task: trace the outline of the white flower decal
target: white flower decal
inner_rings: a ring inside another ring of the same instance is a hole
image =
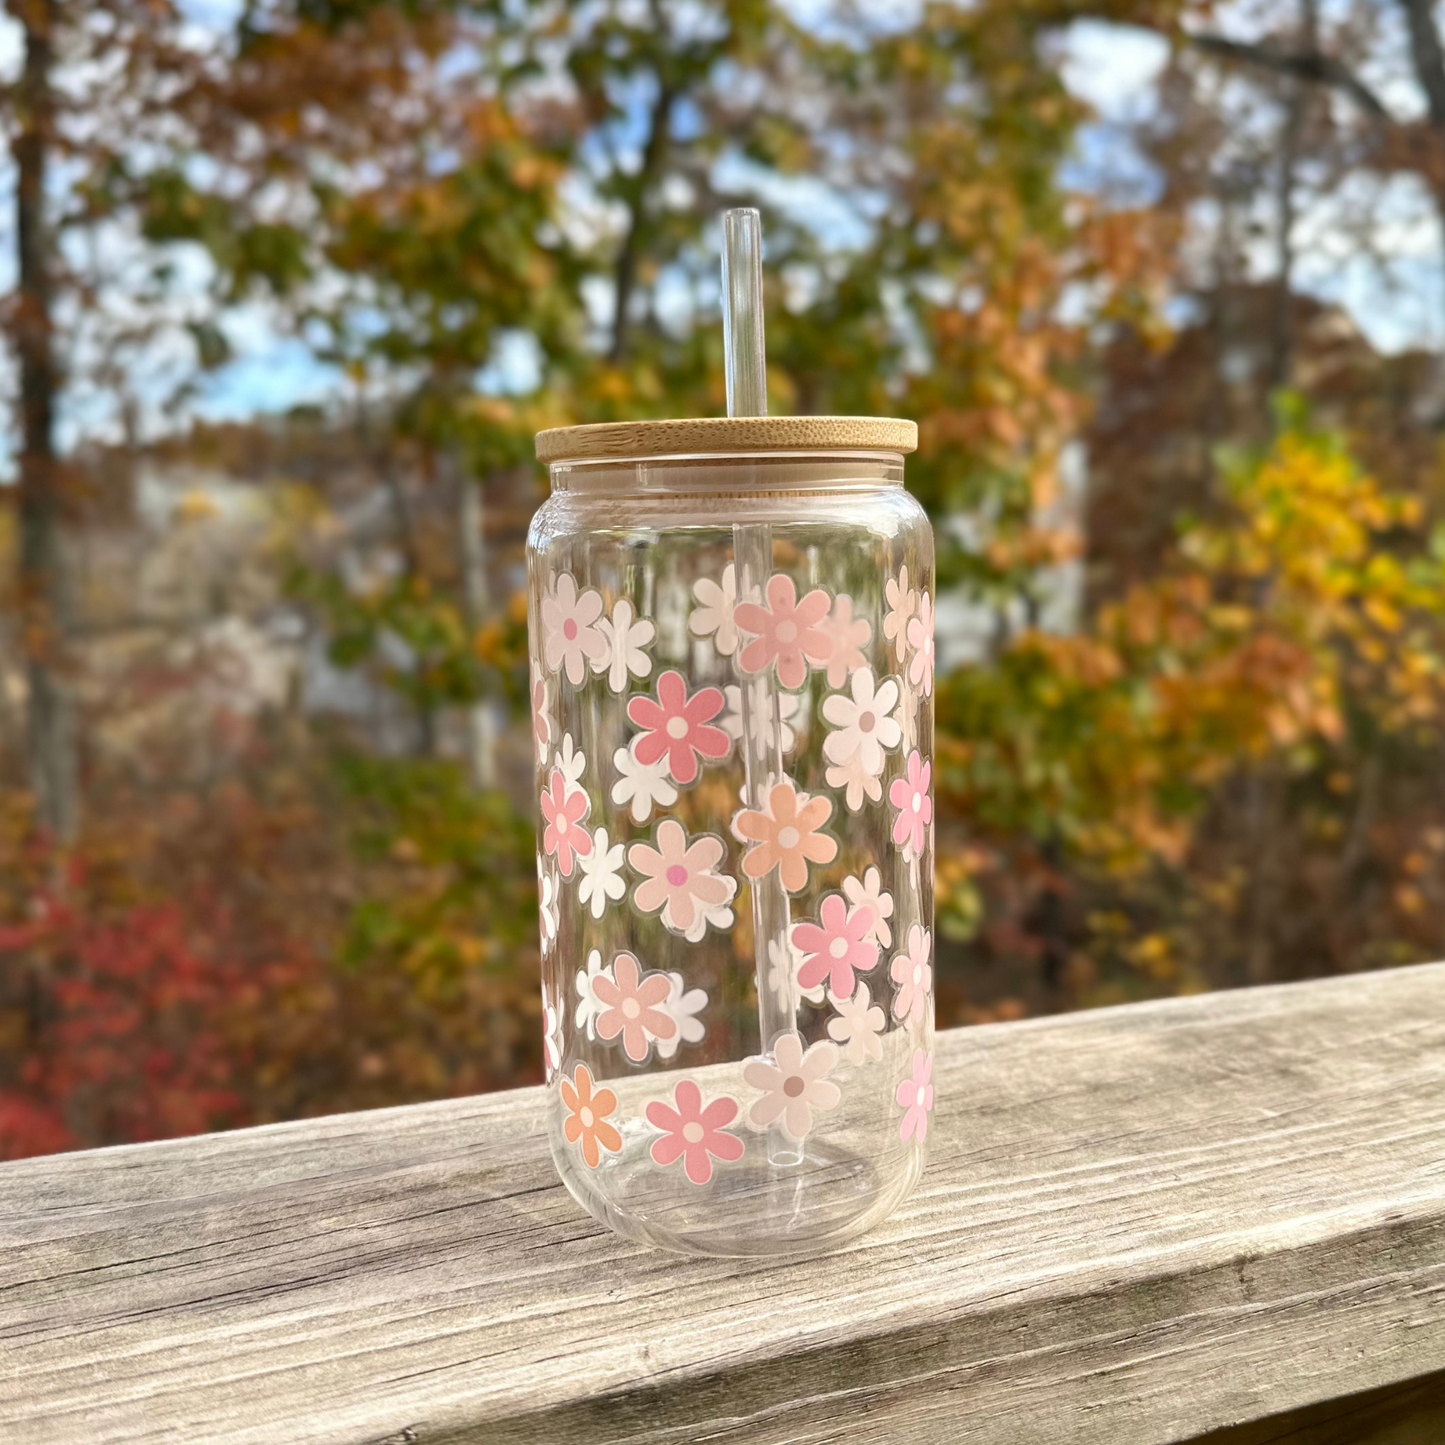
[[[768,986],[777,998],[780,1008],[785,1011],[795,1010],[800,996],[815,1004],[823,1001],[825,989],[821,984],[806,990],[801,988],[797,980],[797,973],[804,959],[801,949],[790,940],[785,941],[780,937],[769,940],[766,951],[769,959]]]
[[[562,1059],[561,1020],[556,1007],[544,997],[543,1037],[546,1072],[548,1083],[560,1067]]]
[[[603,599],[599,593],[591,589],[578,593],[576,582],[568,572],[555,575],[541,605],[544,662],[549,672],[555,673],[563,669],[573,686],[579,686],[585,678],[588,665],[605,656],[607,644],[596,623],[603,610]]]
[[[556,943],[559,919],[557,906],[559,887],[556,877],[542,856],[538,854],[537,869],[539,885],[539,917],[542,952],[546,954],[551,952]]]
[[[626,599],[619,599],[614,605],[611,618],[603,617],[596,625],[604,640],[605,648],[600,657],[592,659],[593,671],[607,673],[611,692],[620,693],[627,689],[629,674],[643,679],[650,674],[652,662],[644,650],[655,638],[654,622],[646,619],[635,620],[632,604]]]
[[[825,779],[829,786],[846,790],[845,802],[850,811],[858,811],[862,806],[865,795],[874,802],[881,801],[882,787],[879,776],[868,773],[864,767],[861,754],[855,751],[842,764],[828,767],[825,772]]]
[[[804,1051],[801,1035],[793,1031],[778,1036],[771,1056],[747,1060],[743,1072],[745,1082],[764,1093],[752,1106],[747,1119],[756,1128],[763,1129],[780,1120],[783,1134],[794,1143],[801,1142],[812,1129],[814,1112],[835,1109],[841,1100],[841,1091],[826,1077],[838,1063],[838,1045],[823,1040],[813,1044]]]
[[[882,890],[880,872],[877,867],[868,867],[862,880],[852,876],[846,877],[842,883],[842,888],[852,910],[865,905],[873,910],[874,919],[869,935],[883,948],[891,947],[892,935],[887,919],[891,918],[894,910],[894,902],[891,894]]]
[[[903,747],[906,751],[916,747],[918,736],[919,696],[914,688],[903,686],[898,711],[898,719],[902,732]]]
[[[913,650],[913,656],[909,668],[909,679],[925,698],[931,696],[933,685],[935,650],[935,631],[933,605],[929,594],[925,591],[921,596],[917,615],[908,624],[907,639]]]
[[[589,905],[593,918],[600,920],[609,902],[620,901],[626,894],[626,883],[622,875],[625,847],[621,841],[609,847],[609,839],[606,827],[599,827],[593,835],[593,847],[590,854],[579,856],[578,865],[581,880],[578,891],[578,902],[585,907]]]
[[[654,806],[669,807],[677,801],[677,789],[669,777],[669,755],[665,754],[652,764],[645,764],[638,761],[634,750],[638,739],[634,738],[631,747],[618,749],[614,754],[613,762],[620,776],[611,793],[612,801],[619,806],[630,806],[632,819],[639,825],[648,822]]]
[[[822,624],[824,630],[833,637],[834,648],[828,663],[826,676],[829,686],[836,689],[842,687],[849,675],[866,664],[866,658],[861,649],[868,645],[872,634],[871,624],[865,619],[854,617],[852,600],[847,594],[836,596],[831,611]]]
[[[735,568],[733,563],[728,563],[724,569],[720,584],[709,578],[700,578],[694,582],[693,591],[699,605],[689,616],[688,627],[693,634],[700,637],[712,636],[714,647],[720,656],[732,656],[738,645],[738,633],[733,616],[736,600]]]
[[[880,1035],[886,1026],[886,1017],[882,1008],[872,1003],[868,984],[860,980],[852,999],[829,996],[838,1016],[828,1021],[827,1030],[830,1037],[844,1047],[844,1056],[851,1064],[860,1065],[881,1060],[883,1052]]]
[[[790,724],[801,708],[801,697],[797,694],[777,689],[779,727],[775,729],[766,680],[759,678],[748,684],[750,691],[750,739],[761,751],[770,752],[778,745],[776,739],[781,736],[781,751],[786,754],[792,751],[796,742],[795,730]],[[721,720],[722,729],[735,741],[740,740],[743,734],[742,693],[739,685],[728,685],[723,688],[727,710]]]
[[[900,569],[898,579],[889,579],[885,586],[885,596],[890,609],[883,623],[883,636],[893,643],[900,667],[905,660],[908,642],[907,629],[917,610],[919,594],[908,586],[908,570],[905,564]]]
[[[671,1039],[657,1041],[657,1055],[664,1060],[673,1058],[680,1042],[700,1043],[705,1035],[705,1026],[698,1016],[708,1001],[707,993],[698,987],[687,991],[683,974],[671,971],[668,976],[672,988],[662,1007],[678,1027]]]
[[[898,747],[903,731],[892,715],[899,698],[899,685],[890,677],[875,686],[872,670],[866,666],[854,671],[851,681],[851,699],[841,692],[828,695],[822,706],[823,718],[833,726],[824,743],[824,755],[832,764],[841,765],[856,754],[862,773],[875,778],[882,773],[886,750]]]
[[[589,1041],[596,1040],[595,1022],[605,1005],[593,992],[593,984],[600,977],[611,979],[610,971],[603,967],[600,952],[595,949],[589,953],[585,970],[579,969],[576,975],[575,986],[578,998],[574,1019],[576,1027],[584,1030]]]
[[[531,682],[531,700],[536,762],[540,766],[545,764],[555,726],[550,714],[551,696],[551,680],[533,660],[529,665]]]
[[[555,768],[562,773],[568,794],[580,790],[581,779],[586,767],[586,758],[580,749],[575,748],[571,734],[566,733],[554,761]]]

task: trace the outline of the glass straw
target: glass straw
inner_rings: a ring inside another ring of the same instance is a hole
[[[760,213],[753,208],[733,209],[723,214],[722,301],[728,416],[767,416],[762,259]],[[790,945],[791,919],[789,898],[777,870],[751,884],[756,980],[761,1048],[770,1053],[779,1034],[796,1029],[798,1002],[792,972]],[[743,753],[747,796],[752,809],[766,809],[768,788],[783,778],[782,735],[779,694],[772,671],[752,677],[739,672]],[[738,600],[760,597],[772,570],[772,537],[767,523],[734,526],[734,553]],[[767,1140],[770,1164],[787,1165],[801,1162],[803,1150],[770,1130]],[[780,995],[769,981],[769,944],[775,950],[784,985]]]

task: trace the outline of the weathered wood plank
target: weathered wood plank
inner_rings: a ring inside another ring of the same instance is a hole
[[[919,1191],[883,1230],[836,1255],[791,1265],[680,1259],[623,1243],[583,1215],[554,1180],[530,1091],[0,1166],[0,1415],[13,1442],[549,1442],[969,1442],[1165,1443],[1445,1367],[1445,964],[941,1035],[933,1157]]]

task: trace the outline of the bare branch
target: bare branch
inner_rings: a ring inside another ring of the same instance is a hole
[[[1342,61],[1317,50],[1286,49],[1269,41],[1241,42],[1219,34],[1187,34],[1184,39],[1193,48],[1220,59],[1268,70],[1278,74],[1341,91],[1351,97],[1360,109],[1375,120],[1393,120],[1391,114],[1376,94]],[[1416,0],[1402,0],[1412,6]]]
[[[1401,0],[1409,29],[1411,58],[1417,79],[1425,93],[1431,121],[1438,128],[1445,129],[1445,55],[1442,51],[1440,36],[1434,20],[1430,0]]]

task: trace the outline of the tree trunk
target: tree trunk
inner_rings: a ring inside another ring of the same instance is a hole
[[[22,635],[27,667],[30,764],[40,821],[52,835],[66,842],[75,838],[79,819],[75,706],[65,669],[67,595],[61,531],[61,478],[55,447],[55,409],[60,380],[54,356],[52,242],[46,212],[47,171],[54,130],[53,46],[56,0],[30,0],[20,11],[26,51],[18,91],[19,130],[13,147],[17,170],[16,223],[18,258],[18,299],[13,336],[20,371],[19,565]]]

